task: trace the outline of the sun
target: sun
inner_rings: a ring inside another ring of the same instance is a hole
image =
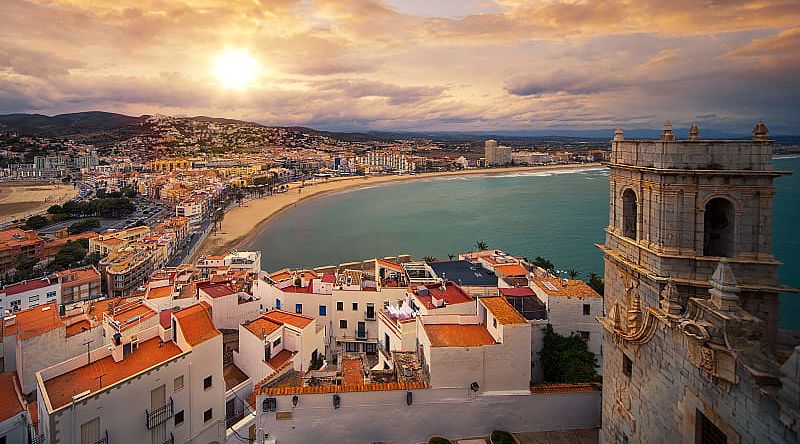
[[[214,72],[217,79],[223,87],[231,89],[242,90],[252,85],[256,78],[258,71],[258,62],[249,54],[243,50],[228,50],[216,56],[214,67]]]

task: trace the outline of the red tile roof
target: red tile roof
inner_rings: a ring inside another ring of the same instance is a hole
[[[52,284],[48,278],[40,278],[38,279],[33,279],[9,285],[4,288],[5,295],[12,295],[17,294],[28,291],[44,288],[57,283],[54,280]]]
[[[556,278],[536,278],[533,283],[540,289],[550,296],[559,296],[585,298],[591,297],[594,298],[600,298],[601,296],[582,280],[563,280]],[[549,283],[555,290],[550,289],[545,285]]]
[[[398,271],[403,272],[404,272],[404,270],[402,266],[398,264],[378,258],[375,259],[378,264],[387,268],[391,268]]]
[[[0,374],[0,423],[15,416],[24,411],[25,407],[21,400],[19,384],[18,378],[16,372],[4,372]]]
[[[273,368],[273,370],[278,371],[297,353],[284,349],[275,355],[267,362],[269,366]]]
[[[166,342],[161,344],[160,338],[156,337],[149,340],[139,343],[138,347],[121,361],[116,363],[111,355],[53,378],[44,382],[46,393],[54,410],[71,403],[73,396],[88,390],[94,392],[126,379],[136,374],[167,361],[172,358],[181,354],[181,350],[174,342]],[[100,378],[102,374],[102,388],[100,384]]]
[[[480,324],[458,325],[460,324],[423,324],[426,333],[431,343],[431,347],[469,347],[495,344],[495,341],[484,325]]]
[[[362,372],[362,362],[358,359],[343,359],[341,365],[344,380],[342,384],[349,385],[354,385],[363,384],[364,380]]]
[[[327,283],[335,283],[336,279],[335,274],[331,273],[324,273],[322,277],[322,282]]]
[[[312,317],[280,310],[273,310],[264,315],[269,319],[277,322],[291,325],[302,329],[316,320]]]
[[[443,291],[440,284],[426,284],[428,291],[428,296],[419,296],[416,288],[412,289],[417,298],[426,308],[430,309],[437,308],[432,304],[432,299],[434,296],[438,299],[443,300],[449,305],[472,302],[475,300],[465,292],[458,285],[451,281],[448,281]]]
[[[196,304],[181,310],[173,314],[183,334],[185,339],[190,346],[195,346],[222,334],[214,325],[207,308],[202,304]]]
[[[535,293],[532,288],[528,287],[516,287],[512,288],[499,288],[499,291],[502,296],[509,297],[524,297],[535,296]]]
[[[527,322],[523,316],[508,302],[503,297],[486,297],[480,298],[480,302],[491,312],[500,323],[505,325],[512,324],[527,324]]]

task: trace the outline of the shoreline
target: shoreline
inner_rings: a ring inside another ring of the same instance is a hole
[[[587,163],[481,169],[426,173],[412,175],[358,176],[319,181],[303,187],[297,182],[290,183],[288,192],[245,201],[242,206],[235,206],[226,213],[222,223],[222,230],[213,235],[209,235],[197,249],[191,260],[193,262],[203,255],[223,254],[229,251],[242,248],[247,245],[266,228],[273,219],[285,211],[307,200],[348,190],[354,190],[374,185],[395,183],[415,180],[434,179],[452,176],[485,175],[500,175],[519,172],[563,170],[580,170],[586,168],[602,167],[602,163]],[[253,217],[254,212],[260,216]]]

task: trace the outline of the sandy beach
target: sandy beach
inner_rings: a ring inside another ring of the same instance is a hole
[[[308,199],[348,189],[370,186],[383,183],[425,179],[449,176],[459,176],[477,174],[504,174],[518,172],[566,169],[576,169],[601,166],[598,163],[483,169],[418,174],[414,175],[396,175],[357,177],[345,177],[317,181],[313,183],[306,182],[305,187],[298,182],[291,183],[288,192],[251,200],[230,209],[226,214],[219,232],[209,235],[199,247],[192,260],[204,255],[225,253],[232,250],[244,248],[257,235],[264,229],[270,220],[283,211],[294,206],[298,203]]]
[[[43,211],[53,205],[63,203],[78,195],[78,190],[69,184],[51,184],[39,182],[1,182],[0,187],[0,224],[5,224]]]

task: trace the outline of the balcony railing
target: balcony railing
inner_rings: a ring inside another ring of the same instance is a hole
[[[109,440],[108,437],[108,433],[109,432],[105,431],[104,436],[93,443],[96,444],[108,444]]]
[[[164,423],[168,420],[173,417],[173,401],[171,396],[168,401],[163,406],[156,409],[151,412],[146,409],[146,426],[148,430],[150,430]]]
[[[360,330],[358,328],[355,332],[355,338],[359,340],[363,340],[367,339],[367,334],[366,330]]]

